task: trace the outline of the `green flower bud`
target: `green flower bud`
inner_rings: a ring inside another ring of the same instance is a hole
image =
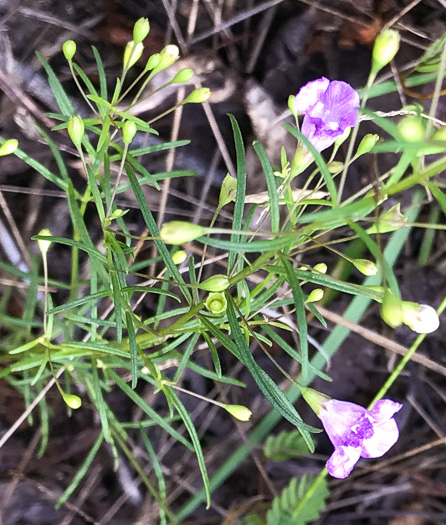
[[[171,66],[179,57],[179,48],[175,45],[168,45],[160,51],[160,61],[158,65],[153,68],[153,73],[157,73]]]
[[[335,140],[335,145],[336,147],[340,147],[349,137],[351,132],[352,127],[349,127],[345,129],[344,133]]]
[[[173,254],[172,257],[174,264],[179,265],[183,263],[187,258],[187,253],[183,250],[179,250]]]
[[[193,103],[202,103],[209,99],[211,92],[209,88],[205,87],[200,87],[202,88],[198,88],[193,91],[183,100],[182,104]]]
[[[121,218],[122,217],[126,214],[127,214],[129,210],[124,210],[117,208],[112,212],[111,217],[113,219]]]
[[[199,289],[211,292],[221,292],[226,290],[229,286],[229,280],[227,276],[222,274],[216,274],[207,279],[203,282],[198,285]]]
[[[363,137],[357,149],[356,156],[357,157],[358,157],[367,153],[370,152],[377,143],[379,140],[379,135],[375,134],[368,134]]]
[[[190,81],[194,74],[193,70],[189,68],[184,68],[179,71],[174,77],[171,81],[172,84],[179,83],[186,83]]]
[[[144,49],[144,45],[140,42],[136,44],[133,40],[128,42],[124,51],[123,60],[123,66],[124,70],[130,69],[141,57]]]
[[[344,168],[344,164],[341,162],[337,161],[333,161],[326,165],[329,172],[330,173],[335,174],[340,172]]]
[[[150,29],[150,25],[148,19],[146,18],[140,18],[135,24],[133,30],[133,41],[137,44],[141,42],[146,38],[149,33]]]
[[[219,405],[223,408],[235,418],[241,421],[249,421],[252,415],[252,411],[250,410],[246,407],[241,405],[225,404],[224,404]]]
[[[82,139],[84,135],[84,123],[82,118],[78,114],[70,117],[68,121],[67,126],[68,133],[74,145],[79,149],[82,143]]]
[[[137,131],[137,127],[135,123],[135,122],[129,120],[124,123],[122,130],[122,135],[124,144],[129,145],[132,141]]]
[[[435,309],[428,305],[405,301],[402,304],[402,317],[403,323],[417,333],[424,334],[431,333],[438,329],[440,323],[438,315]]]
[[[82,401],[80,397],[76,395],[72,394],[61,393],[64,401],[69,408],[74,409],[79,409],[82,405]]]
[[[297,119],[298,117],[298,113],[295,107],[295,95],[290,95],[288,98],[287,104],[288,108],[293,116]]]
[[[327,263],[317,263],[313,268],[315,271],[322,274],[326,274],[328,268],[326,264]]]
[[[76,52],[77,46],[76,48],[76,43],[72,40],[66,40],[62,46],[62,50],[65,57],[68,62],[70,63]]]
[[[399,49],[400,40],[400,36],[397,31],[388,29],[390,30],[385,30],[380,33],[375,40],[372,56],[372,70],[375,74],[384,67],[391,62],[396,55]]]
[[[403,317],[402,304],[401,300],[396,297],[390,290],[386,290],[384,294],[383,300],[381,306],[381,317],[390,327],[395,328],[401,326],[403,322]]]
[[[227,308],[227,300],[224,293],[218,292],[211,292],[208,296],[205,303],[206,308],[212,313],[217,315],[221,315],[225,313]]]
[[[355,259],[351,261],[354,266],[363,274],[367,276],[372,276],[377,274],[378,273],[378,269],[376,265],[372,261],[365,259]]]
[[[299,386],[302,396],[307,403],[317,416],[323,410],[331,400],[330,397],[316,390],[307,387]]]
[[[200,237],[206,233],[206,229],[204,227],[186,222],[180,221],[173,221],[163,225],[160,231],[160,237],[166,244],[178,245],[192,241]]]
[[[220,209],[231,202],[235,201],[236,197],[237,185],[237,179],[229,174],[227,174],[222,183],[220,192],[218,208]]]
[[[52,241],[50,240],[45,240],[39,239],[37,241],[39,249],[42,254],[46,254],[48,251]],[[51,234],[52,235],[50,230],[46,228],[45,228],[40,231],[38,235],[41,236],[46,236],[51,237]]]
[[[437,141],[446,141],[446,126],[443,126],[436,130],[432,138]]]
[[[150,56],[144,69],[145,72],[157,68],[161,61],[161,55],[160,53],[156,53]]]
[[[414,143],[423,141],[425,133],[425,128],[423,124],[419,118],[415,115],[411,115],[403,118],[398,124],[397,126],[400,138],[406,142]]]
[[[0,156],[4,156],[9,155],[13,153],[17,150],[18,146],[18,142],[17,139],[9,139],[4,142],[0,148]]]
[[[307,303],[311,303],[321,301],[324,296],[324,290],[320,288],[319,288],[312,290],[308,296],[305,302]]]

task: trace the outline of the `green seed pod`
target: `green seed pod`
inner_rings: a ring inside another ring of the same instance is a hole
[[[137,131],[137,127],[135,123],[135,122],[129,120],[124,123],[122,130],[122,135],[124,144],[128,145],[132,142],[135,135]]]
[[[388,29],[390,30],[385,30],[380,33],[375,40],[372,56],[372,72],[375,74],[392,61],[398,52],[400,43],[400,36],[397,31]]]
[[[227,306],[227,301],[224,293],[218,292],[211,292],[208,296],[205,303],[206,308],[212,313],[218,315],[222,315],[226,312]]]
[[[375,134],[368,134],[364,136],[359,145],[355,156],[358,157],[367,153],[370,152],[379,140],[379,135]]]
[[[76,52],[77,47],[75,42],[72,40],[66,40],[62,46],[62,50],[64,55],[66,59],[69,63],[71,62]]]
[[[150,26],[149,21],[147,18],[140,18],[135,24],[133,30],[133,41],[137,44],[143,41],[148,35],[150,30]]]
[[[124,70],[127,70],[137,63],[137,62],[141,57],[144,49],[144,45],[140,42],[136,44],[133,40],[128,42],[124,51],[123,60],[123,66]]]
[[[201,283],[198,286],[199,289],[211,292],[221,292],[226,290],[229,286],[229,280],[227,276],[222,274],[218,274],[212,276]]]
[[[174,264],[179,265],[183,263],[187,258],[187,253],[183,250],[179,250],[173,254],[172,257]]]
[[[18,142],[17,139],[7,139],[0,148],[0,156],[4,156],[9,155],[13,153],[17,150],[18,146]]]
[[[321,301],[324,296],[324,290],[320,288],[318,288],[311,291],[307,298],[306,303],[311,303]]]
[[[367,276],[372,276],[377,274],[378,273],[378,269],[376,265],[372,261],[365,259],[354,259],[353,261],[352,259],[352,264],[363,274]]]
[[[67,126],[68,133],[72,141],[76,148],[80,149],[82,144],[82,140],[85,131],[83,119],[79,115],[75,115],[70,117],[68,121]]]
[[[39,239],[37,241],[39,249],[42,254],[46,254],[48,251],[52,241],[50,240],[45,240]],[[52,235],[50,230],[46,228],[45,228],[40,231],[38,235],[41,236],[47,236],[51,237]]]
[[[397,126],[400,138],[406,142],[414,143],[423,141],[425,134],[425,128],[421,120],[415,115],[411,115],[403,118],[398,124]]]
[[[167,244],[178,245],[192,241],[200,237],[206,233],[206,229],[204,227],[186,222],[180,221],[172,221],[163,225],[160,231],[160,238]]]
[[[189,68],[183,68],[177,73],[171,81],[172,84],[181,83],[186,83],[191,80],[194,74],[193,70]]]
[[[247,407],[241,405],[225,404],[220,405],[229,413],[235,418],[241,421],[249,421],[252,415],[252,411],[247,408]]]
[[[198,88],[193,91],[183,100],[182,104],[193,103],[202,103],[208,100],[211,94],[211,92],[209,88],[205,87],[200,87],[202,88]]]
[[[390,327],[395,328],[401,326],[403,323],[403,317],[402,304],[401,300],[396,297],[390,290],[386,290],[384,294],[383,300],[381,306],[381,317]]]

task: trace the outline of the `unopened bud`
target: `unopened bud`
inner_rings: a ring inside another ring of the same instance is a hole
[[[146,38],[149,33],[150,29],[150,25],[148,19],[146,18],[140,18],[135,24],[133,30],[133,41],[137,44],[141,42]]]
[[[179,48],[175,45],[168,45],[160,51],[160,61],[158,65],[153,68],[153,73],[157,73],[171,66],[179,57]]]
[[[137,127],[134,121],[126,121],[123,126],[122,131],[122,136],[124,144],[129,145],[132,141],[137,131]]]
[[[209,88],[205,87],[200,87],[202,88],[198,88],[193,91],[183,100],[182,104],[193,103],[202,103],[209,99],[211,92]]]
[[[124,51],[123,60],[123,66],[124,70],[130,69],[141,57],[144,49],[144,45],[140,42],[136,44],[133,40],[128,42]]]
[[[208,296],[205,303],[206,308],[212,313],[217,315],[221,315],[226,312],[227,306],[227,300],[224,293],[220,292],[211,292]]]
[[[333,161],[329,163],[328,162],[327,167],[329,173],[334,174],[338,173],[343,170],[344,166],[345,165],[341,162],[337,161]]]
[[[48,251],[52,241],[48,240],[38,239],[37,241],[39,249],[42,254],[46,254]],[[45,228],[40,231],[38,235],[41,236],[46,236],[51,237],[52,235],[50,230],[46,228]]]
[[[204,227],[186,222],[180,221],[173,221],[163,225],[160,231],[160,238],[167,244],[177,245],[189,242],[198,238],[205,234],[206,230]]]
[[[311,291],[306,300],[306,303],[311,303],[321,301],[324,296],[324,290],[320,288],[318,288]]]
[[[400,36],[397,31],[388,29],[383,31],[376,37],[372,55],[372,72],[376,73],[392,61],[398,52],[400,43]]]
[[[75,42],[72,40],[66,40],[62,46],[62,50],[65,57],[68,62],[70,63],[76,52],[77,47]]]
[[[82,118],[78,114],[70,117],[68,121],[67,126],[68,133],[74,145],[79,149],[82,143],[82,139],[84,135],[84,123]]]
[[[446,140],[446,126],[443,126],[436,130],[432,138],[437,141],[441,141],[445,142]]]
[[[358,157],[365,154],[370,152],[372,150],[379,140],[379,135],[375,134],[368,134],[363,137],[357,149],[356,156],[357,157]]]
[[[352,264],[363,274],[367,276],[372,276],[377,274],[378,273],[378,269],[376,265],[372,261],[365,259],[354,259],[353,261],[352,259]]]
[[[398,124],[397,126],[400,137],[402,139],[406,142],[419,142],[423,141],[425,133],[425,128],[423,124],[419,118],[415,115],[411,115],[403,118]]]
[[[111,217],[113,219],[117,219],[122,217],[126,214],[127,214],[129,210],[125,210],[118,208],[112,212]]]
[[[9,139],[4,142],[0,148],[0,156],[4,156],[9,155],[13,153],[17,150],[18,146],[18,140],[16,139]]]
[[[146,65],[144,71],[148,71],[157,68],[161,61],[161,55],[160,53],[156,53],[152,55],[151,55],[148,60]]]
[[[394,328],[398,327],[402,325],[403,321],[402,301],[393,294],[390,290],[386,290],[384,294],[383,300],[381,306],[381,317],[390,327]]]
[[[64,401],[69,408],[74,409],[79,409],[82,405],[82,401],[80,397],[76,395],[72,394],[61,393]]]
[[[326,264],[327,263],[317,263],[313,268],[315,271],[322,274],[326,274],[328,268]]]
[[[241,421],[249,421],[252,415],[252,411],[250,410],[246,407],[241,405],[223,404],[220,406],[223,408],[235,418]]]
[[[440,323],[438,315],[435,309],[428,305],[405,301],[402,301],[402,317],[403,323],[417,333],[424,334],[431,333],[438,329]]]
[[[229,286],[229,280],[227,276],[222,274],[218,274],[210,277],[203,282],[198,285],[200,289],[211,292],[221,292],[226,290]]]
[[[295,102],[296,96],[294,95],[290,95],[287,102],[288,108],[293,116],[297,119],[298,117],[298,112],[295,106]]]
[[[172,257],[174,264],[179,265],[183,263],[187,258],[187,253],[183,250],[179,250],[173,254]]]
[[[174,77],[171,81],[171,84],[182,83],[186,83],[190,81],[194,74],[193,70],[189,68],[184,68],[179,71]]]

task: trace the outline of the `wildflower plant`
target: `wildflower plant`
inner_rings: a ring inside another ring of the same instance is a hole
[[[309,386],[316,377],[329,381],[325,366],[346,338],[348,330],[338,325],[320,347],[309,333],[308,318],[327,326],[319,301],[329,301],[334,292],[353,297],[344,315],[349,322],[358,322],[368,307],[376,303],[384,321],[394,329],[405,324],[422,335],[436,329],[445,300],[435,309],[402,299],[393,268],[413,227],[436,228],[416,221],[427,191],[446,214],[446,197],[434,177],[446,168],[446,142],[435,139],[432,121],[423,116],[423,136],[410,141],[393,120],[366,108],[367,99],[397,90],[395,81],[375,82],[377,73],[393,58],[398,40],[393,34],[379,40],[367,86],[358,91],[342,80],[315,79],[290,97],[289,106],[297,125],[284,125],[297,144],[292,159],[282,150],[281,167],[273,167],[259,141],[252,145],[262,167],[268,192],[253,197],[246,194],[247,173],[244,142],[236,119],[230,115],[236,154],[236,172],[223,180],[216,210],[208,225],[174,220],[158,224],[142,189],[159,192],[166,178],[191,176],[191,172],[154,173],[150,168],[151,153],[187,146],[188,140],[144,145],[141,136],[157,136],[156,121],[185,104],[206,102],[211,94],[206,87],[197,87],[175,106],[148,121],[135,116],[131,110],[150,94],[150,80],[179,60],[179,49],[172,44],[151,55],[132,84],[128,79],[130,70],[140,63],[150,24],[141,18],[124,52],[121,75],[110,85],[99,52],[94,48],[99,83],[96,87],[76,62],[76,44],[69,40],[61,48],[90,113],[79,115],[50,65],[40,56],[60,111],[48,115],[58,122],[52,131],[68,133],[82,165],[85,181],[83,187],[75,186],[63,158],[49,134],[41,132],[54,153],[58,170],[52,171],[23,152],[15,142],[1,140],[0,154],[15,154],[66,194],[73,234],[71,238],[51,235],[52,224],[33,238],[39,243],[43,262],[43,278],[34,269],[26,274],[7,264],[3,268],[31,283],[22,325],[27,329],[8,338],[15,342],[3,356],[0,374],[24,395],[28,414],[39,405],[43,455],[49,440],[49,408],[44,394],[55,384],[69,412],[91,405],[101,423],[97,438],[79,471],[56,504],[63,505],[78,487],[104,441],[110,446],[117,464],[123,456],[130,463],[159,506],[162,523],[179,523],[204,501],[210,506],[212,491],[237,468],[253,444],[263,440],[281,418],[287,421],[307,453],[314,451],[316,434],[322,430],[306,423],[293,403],[302,395],[308,401]],[[393,415],[401,409],[400,402],[383,399],[423,339],[418,337],[367,409],[353,403],[315,396],[322,401],[315,409],[336,450],[326,465],[333,476],[345,478],[359,459],[382,457],[398,440],[398,427]],[[240,392],[246,384],[226,372],[222,355],[229,356],[248,370],[272,412],[252,413],[249,405],[208,400],[251,429],[249,444],[236,449],[211,480],[197,429],[179,394],[200,396],[181,387],[181,377],[185,370]],[[195,455],[204,487],[173,513],[168,504],[163,474],[146,429],[154,425]],[[260,522],[274,524],[285,514],[303,523],[318,517],[328,493],[325,470],[315,479],[306,477],[291,483]],[[344,197],[345,180],[359,156],[398,153],[396,166],[353,195]],[[107,398],[111,389],[120,390],[142,413],[137,430],[133,422],[121,422],[111,408]],[[47,261],[56,246],[71,253],[70,282],[57,282],[47,273]],[[421,73],[424,57],[406,80],[411,86],[422,85],[444,74],[446,56],[443,52],[436,70]],[[127,209],[117,206],[118,197],[128,192],[133,195],[146,230],[133,232]],[[259,348],[268,357],[272,368],[289,380],[286,393],[258,361]],[[325,262],[309,264],[307,254],[328,251],[339,258],[339,268],[330,269]],[[139,437],[155,470],[155,477],[146,475],[146,466],[132,450],[133,440]],[[205,275],[205,260],[210,249],[224,256],[224,266]],[[164,400],[165,411],[158,412],[139,394],[142,385]],[[356,141],[363,118],[372,119],[378,131]],[[288,356],[290,364],[285,370],[268,350],[274,343]],[[410,189],[412,204],[405,210],[387,205]],[[194,72],[186,68],[174,75],[165,87],[189,81]],[[218,221],[223,209],[232,211],[232,225],[223,229]],[[209,357],[207,367],[193,358],[199,343]],[[153,258],[138,259],[141,244],[153,247]],[[151,298],[152,315],[139,307],[143,297]],[[289,331],[295,331],[298,347],[289,343]],[[39,284],[44,284],[44,298],[35,294]],[[201,252],[201,261],[195,258],[190,243]],[[282,317],[282,307],[292,311],[291,318]],[[100,240],[93,240],[93,226],[100,231]],[[345,158],[339,151],[344,142],[348,150]],[[301,182],[300,176],[305,170],[309,175]]]

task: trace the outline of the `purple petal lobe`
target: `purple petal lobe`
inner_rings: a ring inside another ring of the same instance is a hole
[[[326,463],[326,467],[331,476],[341,479],[345,479],[350,474],[360,457],[360,449],[353,447],[340,447],[335,449],[332,455]]]
[[[399,431],[396,423],[394,419],[390,419],[386,422],[373,425],[373,435],[369,438],[363,439],[361,447],[361,456],[367,458],[375,458],[383,456],[397,441],[399,437]]]
[[[397,412],[401,409],[403,405],[399,403],[393,401],[389,399],[380,400],[375,402],[372,408],[371,413],[375,419],[379,422],[384,421],[388,421]]]
[[[366,413],[366,409],[356,404],[348,402],[332,399],[327,405],[325,410],[322,410],[319,416],[328,435],[334,446],[337,447],[344,445],[348,436],[350,433],[352,428]]]
[[[330,82],[327,78],[323,77],[322,78],[314,81],[309,82],[301,88],[295,98],[295,103],[294,101],[295,109],[300,113],[305,113],[318,101],[320,97],[327,89]]]

